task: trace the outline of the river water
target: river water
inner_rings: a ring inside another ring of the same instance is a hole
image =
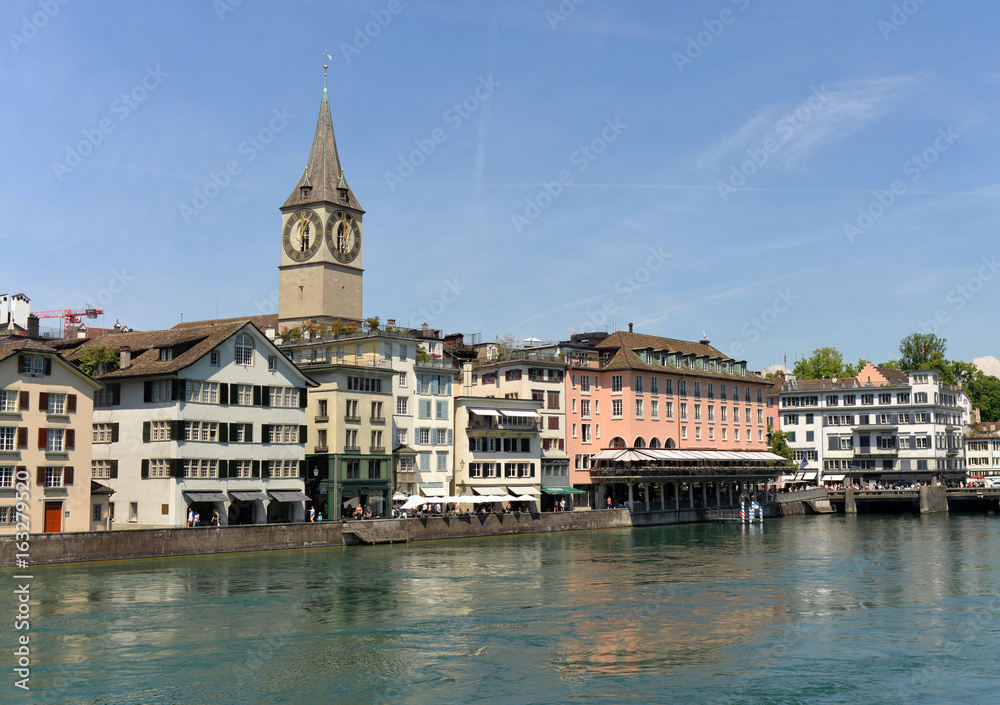
[[[971,515],[895,516],[794,517],[753,526],[697,525],[444,541],[411,544],[36,567],[32,584],[32,691],[27,699],[9,683],[0,687],[0,702],[110,703],[496,703],[996,703],[1000,697],[1000,517]]]

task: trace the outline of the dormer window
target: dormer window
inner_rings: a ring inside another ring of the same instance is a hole
[[[159,361],[171,361],[173,356],[172,355],[172,348],[169,347],[159,348]]]
[[[301,186],[300,189],[300,196],[304,199],[309,197],[311,193],[312,187],[310,186]]]
[[[339,197],[341,202],[345,204],[349,202],[348,194],[348,190],[345,188],[339,188],[338,191]]]

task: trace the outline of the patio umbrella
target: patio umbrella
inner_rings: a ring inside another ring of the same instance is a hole
[[[410,496],[400,492],[396,492],[391,498],[395,501],[406,501]]]
[[[522,495],[515,498],[517,502],[518,501],[535,502],[536,498],[532,496],[528,495]]]
[[[353,508],[357,507],[359,503],[359,497],[354,497],[343,502],[343,506],[349,506]]]

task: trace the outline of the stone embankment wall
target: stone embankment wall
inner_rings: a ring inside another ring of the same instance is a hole
[[[272,550],[299,548],[342,546],[350,544],[399,542],[528,533],[631,527],[633,523],[627,509],[560,513],[457,516],[416,519],[282,524],[218,527],[144,529],[124,531],[32,534],[29,541],[29,565]],[[12,538],[4,538],[0,543],[0,567],[13,567],[15,559],[15,546]]]

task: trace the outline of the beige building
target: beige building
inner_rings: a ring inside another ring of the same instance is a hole
[[[48,346],[25,339],[0,340],[0,535],[18,533],[18,503],[27,503],[27,517],[31,533],[89,530],[102,527],[107,511],[107,495],[100,495],[95,509],[91,505],[91,459],[93,395],[102,386],[65,360]]]
[[[306,416],[311,442],[307,444],[306,455],[307,470],[306,491],[324,518],[338,519],[353,514],[357,508],[370,509],[374,517],[386,517],[391,501],[391,473],[390,469],[392,393],[395,371],[388,367],[340,364],[313,363],[301,365],[303,372],[320,385],[310,392]]]
[[[300,326],[309,321],[328,323],[338,320],[356,322],[362,320],[362,240],[361,223],[364,212],[348,185],[340,162],[333,130],[328,93],[325,87],[315,134],[306,168],[298,184],[282,206],[282,250],[279,271],[279,330]]]

